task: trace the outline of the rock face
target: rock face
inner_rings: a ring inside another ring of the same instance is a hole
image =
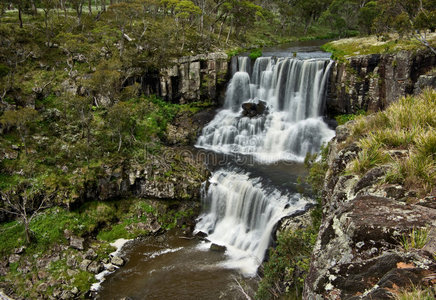
[[[157,95],[168,101],[175,103],[186,103],[203,100],[213,100],[218,101],[225,91],[225,86],[229,78],[229,64],[227,54],[220,52],[183,57],[173,62],[173,66],[158,71],[146,72],[138,76],[136,75],[131,77],[126,81],[127,85],[131,85],[136,82],[140,84],[142,92],[147,95]],[[140,69],[133,73],[141,73]]]
[[[401,186],[383,183],[381,179],[388,170],[388,166],[380,166],[372,169],[362,176],[350,175],[344,172],[347,166],[360,151],[356,144],[346,145],[343,137],[348,129],[345,125],[337,130],[339,134],[330,144],[328,160],[328,167],[323,192],[323,219],[313,253],[311,265],[304,287],[304,299],[391,299],[399,288],[424,284],[428,276],[436,271],[436,266],[432,257],[434,230],[429,233],[430,237],[422,249],[405,249],[401,244],[402,239],[409,237],[412,230],[427,228],[436,228],[436,209],[422,206],[419,201],[414,204],[407,203],[410,193]]]
[[[424,74],[436,65],[436,57],[429,51],[422,51],[415,53],[403,51],[395,54],[375,54],[350,57],[343,63],[337,63],[333,68],[331,72],[326,104],[328,113],[332,115],[355,113],[360,110],[371,111],[376,111],[382,109],[400,97],[405,95],[414,93],[414,89],[422,89],[422,84],[417,87],[415,85],[420,75]],[[429,85],[435,84],[420,78],[420,82]]]
[[[111,199],[116,197],[133,195],[142,198],[166,199],[181,200],[190,200],[200,199],[200,189],[202,182],[206,180],[209,173],[202,161],[197,161],[191,151],[172,148],[169,148],[162,158],[154,157],[150,158],[150,162],[143,164],[134,164],[124,167],[119,167],[115,168],[107,166],[95,186],[95,188],[89,189],[87,197],[93,198],[97,198],[101,200]],[[174,170],[171,164],[173,162],[184,171]],[[174,156],[180,156],[180,160],[174,161]]]

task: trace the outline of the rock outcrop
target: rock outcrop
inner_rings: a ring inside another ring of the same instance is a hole
[[[436,64],[436,56],[429,51],[420,51],[416,53],[408,51],[402,51],[395,54],[378,54],[355,56],[349,58],[344,62],[336,63],[332,70],[330,77],[330,82],[327,94],[327,111],[331,115],[356,113],[360,110],[371,111],[377,111],[383,109],[388,105],[402,96],[414,93],[415,87],[419,77],[433,68]],[[420,82],[424,82],[422,78]]]
[[[323,219],[313,253],[311,265],[304,287],[304,299],[391,299],[398,290],[412,285],[417,286],[426,285],[436,271],[436,264],[432,256],[434,249],[432,237],[436,235],[436,210],[422,205],[423,201],[408,201],[417,196],[399,185],[387,184],[381,180],[388,170],[389,166],[381,166],[371,169],[363,176],[351,175],[345,172],[348,164],[358,155],[360,148],[355,144],[349,144],[345,139],[347,127],[341,126],[337,128],[338,136],[330,143],[328,162],[329,168],[326,175],[323,193]],[[416,230],[425,230],[430,235],[423,249],[405,249],[403,242]]]
[[[227,54],[220,52],[201,55],[183,57],[173,62],[173,66],[156,71],[143,72],[142,70],[136,70],[133,73],[141,75],[131,76],[125,83],[130,86],[136,82],[140,84],[142,92],[147,95],[157,95],[167,101],[175,103],[186,103],[203,100],[219,101],[220,97],[224,97],[225,87],[229,78],[229,64]]]

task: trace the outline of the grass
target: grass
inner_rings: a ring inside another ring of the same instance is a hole
[[[433,300],[436,298],[435,287],[431,288],[424,288],[420,287],[412,286],[412,288],[407,290],[406,288],[402,290],[396,294],[394,299],[397,300]]]
[[[428,235],[430,230],[427,228],[413,228],[409,234],[407,235],[403,234],[400,239],[400,243],[402,247],[405,251],[408,251],[412,249],[420,249],[424,247],[428,240]]]
[[[339,61],[344,61],[349,57],[358,55],[381,54],[385,53],[390,54],[405,50],[406,51],[414,51],[426,48],[415,38],[405,39],[398,39],[398,37],[394,35],[383,38],[378,38],[375,36],[359,37],[344,39],[327,43],[322,47],[325,51],[333,53],[331,57]],[[436,34],[429,34],[427,38],[431,45],[436,45]]]
[[[374,167],[381,164],[387,164],[391,167],[385,178],[385,182],[403,184],[408,188],[425,194],[431,191],[436,181],[436,90],[425,90],[422,95],[405,97],[391,105],[384,111],[366,117],[362,116],[357,117],[351,129],[352,135],[349,141],[358,139],[358,144],[362,149],[357,158],[351,164],[347,170],[353,173],[362,174]],[[394,149],[407,150],[405,157],[393,157],[388,152]]]

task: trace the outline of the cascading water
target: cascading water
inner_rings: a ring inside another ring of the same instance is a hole
[[[307,153],[318,152],[322,144],[334,137],[334,133],[323,121],[322,114],[328,75],[333,62],[328,59],[308,59],[261,57],[256,60],[252,69],[249,59],[240,57],[237,61],[238,66],[227,89],[224,107],[204,129],[196,145],[198,147],[226,154],[234,153],[248,155],[264,165],[280,161],[302,161]],[[266,252],[274,226],[283,217],[305,208],[308,202],[294,191],[284,191],[272,185],[244,170],[244,166],[223,168],[214,172],[210,180],[210,184],[203,197],[204,212],[200,217],[195,230],[208,233],[208,238],[211,242],[226,246],[229,259],[225,263],[226,267],[239,268],[245,275],[254,275]],[[247,116],[244,106],[254,110],[253,115]]]
[[[238,60],[239,70],[234,75],[228,87],[224,107],[217,115],[213,121],[206,126],[196,146],[218,152],[248,154],[253,155],[257,160],[269,163],[280,160],[293,160],[302,161],[308,152],[315,152],[319,151],[321,144],[332,138],[334,134],[323,121],[321,116],[326,85],[329,71],[333,62],[327,59],[306,59],[260,57],[255,62],[251,78],[248,72],[249,66],[246,58]],[[268,108],[267,114],[250,118],[242,115],[241,105],[246,102],[257,104],[260,100],[264,101]]]

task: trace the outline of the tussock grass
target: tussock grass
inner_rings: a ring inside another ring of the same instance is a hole
[[[405,251],[409,251],[411,249],[420,249],[424,247],[428,240],[429,229],[427,228],[413,228],[409,234],[407,235],[403,234],[400,239],[400,243],[402,247],[403,247]]]
[[[431,288],[422,288],[414,286],[409,290],[402,290],[398,293],[395,296],[395,300],[434,300],[436,296],[436,294],[434,290],[435,287],[433,287],[433,291]]]
[[[421,95],[405,97],[390,105],[386,110],[367,117],[361,116],[357,117],[352,128],[353,139],[358,139],[358,143],[362,150],[357,157],[350,165],[348,170],[353,173],[362,174],[373,167],[382,164],[388,164],[392,167],[384,179],[388,182],[404,184],[406,188],[418,191],[422,194],[429,193],[436,183],[436,90],[425,90]],[[408,150],[409,154],[404,157],[392,157],[388,152],[395,149]]]

